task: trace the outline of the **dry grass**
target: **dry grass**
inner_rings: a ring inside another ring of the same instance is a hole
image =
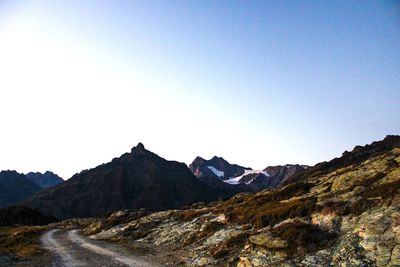
[[[312,198],[301,198],[301,196],[308,192],[311,187],[311,184],[300,182],[301,183],[292,184],[281,189],[270,191],[266,191],[253,195],[245,195],[241,197],[242,199],[235,198],[231,204],[230,200],[223,203],[214,210],[214,212],[221,212],[225,214],[229,222],[243,224],[252,223],[257,229],[273,225],[283,220],[290,218],[309,216],[314,212],[316,199]]]
[[[335,235],[321,230],[316,226],[299,221],[293,221],[278,225],[278,226],[273,228],[272,233],[284,240],[286,240],[289,245],[287,251],[291,254],[300,254],[312,251],[316,249],[325,246],[335,238]]]
[[[212,210],[209,208],[203,208],[199,209],[189,209],[183,210],[175,214],[175,216],[178,220],[183,221],[189,221],[200,216],[210,212]]]
[[[4,254],[7,253],[16,255],[19,257],[27,258],[32,257],[41,253],[42,251],[40,248],[39,239],[43,231],[47,230],[47,227],[43,226],[22,226],[20,227],[0,227],[0,254]]]

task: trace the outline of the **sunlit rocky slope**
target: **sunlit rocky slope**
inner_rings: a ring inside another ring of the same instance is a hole
[[[184,210],[170,210],[145,215],[144,211],[126,211],[116,212],[106,219],[96,219],[83,231],[92,238],[117,241],[139,249],[144,253],[149,253],[175,266],[352,266],[400,266],[400,136],[389,136],[385,140],[363,147],[357,147],[351,152],[344,153],[343,157],[317,165],[309,169],[307,175],[299,176],[296,181],[278,189],[266,190],[256,193],[242,193],[224,201],[216,202],[206,205],[201,203]]]

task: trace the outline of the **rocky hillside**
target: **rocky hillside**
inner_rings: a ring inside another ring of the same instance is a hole
[[[208,187],[197,179],[190,171],[185,164],[174,161],[168,161],[145,149],[140,142],[130,153],[126,153],[110,162],[75,175],[70,179],[59,185],[39,193],[22,204],[26,206],[37,209],[46,214],[61,218],[88,217],[100,216],[118,210],[144,208],[150,210],[163,210],[177,208],[196,202],[214,200],[220,197],[226,197],[225,193]]]
[[[30,172],[26,174],[26,177],[38,185],[43,188],[49,188],[57,185],[65,181],[57,175],[52,172],[48,171],[44,172],[46,173],[34,172]]]
[[[93,221],[83,232],[95,239],[111,240],[121,242],[146,253],[150,253],[175,266],[235,266],[239,267],[258,266],[400,266],[400,147],[398,143],[400,137],[389,137],[383,141],[361,148],[333,161],[341,163],[325,165],[324,170],[309,176],[281,188],[253,193],[242,193],[225,201],[216,202],[208,205],[195,205],[187,209],[158,212],[147,215],[139,216],[134,212],[118,212],[108,218]],[[364,153],[358,154],[360,150],[368,151],[369,157]]]
[[[372,144],[368,144],[364,146],[356,146],[351,152],[347,151],[343,152],[342,156],[327,162],[323,162],[319,163],[314,166],[309,168],[305,171],[292,176],[284,182],[287,184],[297,181],[325,174],[337,169],[345,167],[352,165],[358,164],[372,157],[386,153],[389,150],[400,146],[400,137],[393,135],[387,135],[383,140],[374,142]]]
[[[25,199],[35,193],[43,189],[28,179],[26,176],[15,171],[0,171],[0,208],[12,205],[17,203]]]

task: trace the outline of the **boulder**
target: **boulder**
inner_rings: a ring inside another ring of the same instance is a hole
[[[289,247],[288,246],[288,242],[278,237],[275,237],[271,234],[267,232],[263,233],[249,237],[249,241],[254,244],[264,246],[271,249],[281,249]]]

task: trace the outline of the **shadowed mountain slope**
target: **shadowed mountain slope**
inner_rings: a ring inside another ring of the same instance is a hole
[[[60,218],[87,217],[100,216],[117,210],[145,208],[151,210],[162,210],[178,208],[195,202],[215,200],[219,197],[226,197],[225,193],[213,189],[200,182],[190,171],[185,164],[174,161],[168,161],[145,149],[141,142],[129,152],[110,162],[91,169],[83,171],[60,185],[41,192],[22,204],[37,209],[46,214]]]
[[[0,171],[0,208],[15,204],[23,200],[42,189],[41,187],[29,180],[26,176],[15,171]]]
[[[38,185],[43,188],[49,188],[57,185],[65,181],[57,175],[52,172],[48,171],[44,172],[46,173],[34,172],[30,172],[26,174],[26,177]]]

